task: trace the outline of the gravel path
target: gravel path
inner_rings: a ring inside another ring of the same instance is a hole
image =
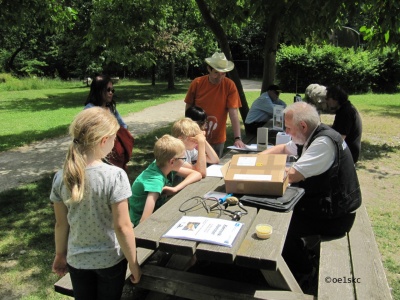
[[[33,182],[45,174],[56,171],[61,168],[67,149],[69,142],[69,136],[64,136],[59,138],[46,140],[34,143],[27,146],[21,147],[0,153],[0,192],[17,187],[22,184]],[[177,100],[144,109],[143,111],[133,113],[123,117],[134,137],[150,132],[158,128],[166,126],[172,122],[184,116],[184,109],[185,105],[183,100]],[[261,82],[246,80],[242,80],[243,87],[246,91],[251,90],[260,90],[261,86]]]

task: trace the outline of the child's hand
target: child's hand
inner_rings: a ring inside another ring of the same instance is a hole
[[[198,145],[199,144],[204,144],[206,141],[206,137],[202,131],[201,133],[200,133],[193,137],[189,137],[187,138],[189,141]]]
[[[67,261],[66,260],[66,256],[64,255],[56,255],[54,261],[53,260],[52,271],[55,273],[60,276],[64,276],[68,271]]]
[[[137,264],[133,266],[129,266],[131,272],[130,281],[134,284],[138,283],[140,281],[142,274],[142,272],[140,266]]]
[[[193,142],[197,144],[202,143],[204,143],[206,140],[205,136],[202,131],[201,133],[198,134],[194,137],[189,137],[188,139]]]

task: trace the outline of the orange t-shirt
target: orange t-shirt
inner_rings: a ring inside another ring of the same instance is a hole
[[[206,134],[206,139],[211,144],[218,144],[226,142],[226,125],[228,113],[228,108],[237,108],[241,107],[241,101],[236,86],[232,80],[226,77],[217,85],[210,83],[208,79],[208,74],[194,79],[190,86],[184,101],[188,104],[192,104],[201,107],[207,113]]]

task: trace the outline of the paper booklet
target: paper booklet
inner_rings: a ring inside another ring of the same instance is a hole
[[[185,239],[231,247],[235,239],[243,224],[239,222],[207,217],[184,216],[162,237]]]
[[[248,145],[245,145],[245,148],[241,148],[234,146],[228,146],[227,148],[234,150],[243,151],[248,151],[259,152],[259,150],[257,148],[257,144],[252,144]]]
[[[284,115],[283,113],[284,107],[280,105],[274,105],[273,110],[273,129],[278,130],[284,131]]]

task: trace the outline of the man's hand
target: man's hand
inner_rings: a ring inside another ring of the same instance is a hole
[[[245,148],[245,145],[241,139],[236,139],[234,143],[234,146],[240,148]]]

